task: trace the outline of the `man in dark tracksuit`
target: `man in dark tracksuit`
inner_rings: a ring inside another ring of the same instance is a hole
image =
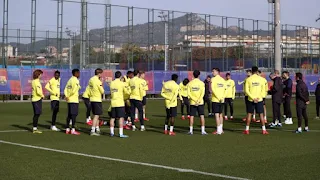
[[[284,89],[283,87],[283,98],[284,114],[286,117],[285,124],[293,124],[292,117],[291,106],[290,106],[292,95],[292,84],[293,84],[291,79],[290,78],[289,73],[290,72],[286,71],[282,73]]]
[[[207,76],[207,77],[204,82],[205,86],[204,104],[207,104],[208,114],[209,117],[212,117],[213,116],[211,112],[211,76]]]
[[[309,93],[307,85],[303,82],[301,73],[296,73],[296,79],[297,83],[296,90],[296,107],[298,122],[298,129],[294,132],[298,133],[302,133],[302,127],[301,129],[302,122],[302,118],[304,118],[305,122],[305,131],[309,131],[308,125],[307,106],[309,103],[310,105],[309,97]]]
[[[269,78],[273,80],[273,86],[271,90],[272,99],[273,117],[273,121],[270,125],[270,127],[274,127],[277,126],[281,127],[282,126],[281,121],[281,116],[280,109],[283,97],[283,86],[281,78],[275,73],[271,73]],[[278,123],[276,122],[279,121]]]
[[[316,98],[316,110],[317,114],[316,119],[319,119],[319,115],[320,101],[320,80],[319,78],[319,82],[316,88],[315,94]]]

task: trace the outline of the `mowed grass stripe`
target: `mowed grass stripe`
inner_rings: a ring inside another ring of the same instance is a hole
[[[127,160],[114,158],[109,157],[99,156],[81,153],[56,149],[49,148],[24,144],[17,143],[6,141],[0,140],[0,143],[23,147],[28,148],[37,149],[47,151],[56,152],[65,154],[69,154],[79,156],[87,157],[91,158],[100,159],[111,161],[121,162],[125,163],[134,164],[138,165],[164,169],[176,171],[184,173],[191,173],[204,175],[208,176],[217,177],[228,179],[241,180],[248,180],[250,179],[238,177],[219,174],[194,170],[192,169],[186,169],[161,165],[154,164],[141,162]]]

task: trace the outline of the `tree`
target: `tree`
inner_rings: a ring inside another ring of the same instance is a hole
[[[235,46],[235,48],[234,46],[231,54],[231,57],[237,59],[242,59],[244,54],[244,46]]]
[[[143,53],[143,51],[138,45],[134,44],[124,44],[122,47],[121,51],[120,52],[121,58],[121,62],[127,62],[127,60],[131,61],[132,59],[130,58],[133,58],[133,62],[135,62],[139,61],[140,57]]]
[[[115,62],[118,63],[120,62],[121,58],[121,53],[115,53],[114,58],[115,58]]]
[[[40,53],[47,54],[48,52],[48,50],[46,49],[40,49]]]
[[[72,47],[73,65],[74,64],[80,64],[80,43],[77,44]],[[90,46],[89,49],[89,55],[90,59],[95,59],[97,54],[94,50],[92,46]],[[89,60],[89,62],[93,62],[91,61]]]

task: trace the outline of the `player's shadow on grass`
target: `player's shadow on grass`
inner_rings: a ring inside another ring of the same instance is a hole
[[[44,129],[50,129],[51,127],[51,125],[50,125],[38,124],[38,127],[40,127]],[[49,123],[51,124],[51,122]]]
[[[67,123],[56,122],[56,125],[60,127],[61,128],[65,128],[66,124]],[[87,123],[81,122],[76,122],[76,124],[85,124]],[[51,121],[45,121],[50,124],[51,124]],[[50,128],[50,125],[49,126]]]
[[[245,125],[246,121],[243,121],[243,120],[239,118],[236,118],[232,120],[226,120],[228,121],[224,120],[224,124],[226,122],[236,124],[241,124]]]
[[[23,126],[19,125],[12,125],[12,127],[19,128],[19,129],[26,130],[32,132],[32,128],[30,127]]]
[[[151,126],[147,126],[151,128],[146,130],[157,133],[162,134],[164,133],[164,129],[163,126],[159,127],[161,126],[157,126],[149,125]],[[177,133],[187,133],[188,131],[183,130],[185,129],[180,128],[177,126],[176,125],[174,131]]]
[[[225,121],[224,119],[224,123],[227,123],[225,122],[241,126],[242,127],[244,127],[246,125],[246,121],[241,120],[243,119],[235,118],[237,119],[229,120]],[[261,122],[258,123],[256,122],[251,121],[251,122],[250,126],[253,127],[261,127]]]
[[[90,134],[90,131],[91,129],[84,127],[83,126],[79,127],[76,126],[76,130],[82,133],[89,134]],[[56,121],[56,125],[58,125],[61,129],[65,129],[66,124],[65,123],[57,122]],[[86,126],[86,123],[82,122],[76,122],[76,124],[85,124]],[[51,124],[51,121],[47,121],[47,123]],[[60,131],[61,133],[65,133],[64,131]],[[44,127],[45,129],[45,124]],[[49,127],[50,129],[50,126]]]
[[[102,116],[98,119],[105,121],[109,121],[110,119],[111,118],[106,116]]]
[[[64,124],[60,122],[56,122],[56,125],[60,126],[65,127],[65,124]],[[49,124],[51,124],[51,121],[45,121]]]
[[[166,116],[164,115],[152,115],[152,117],[161,118],[166,118]]]
[[[216,126],[206,125],[206,128],[205,126],[207,133],[211,134],[209,133],[212,132],[213,132],[217,130],[217,127]],[[223,131],[230,132],[242,132],[242,130],[233,129],[229,128],[223,127]],[[201,129],[201,125],[197,125],[195,130],[199,130]]]

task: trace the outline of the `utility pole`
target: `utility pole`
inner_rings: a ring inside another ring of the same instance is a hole
[[[274,29],[275,34],[274,39],[274,43],[275,61],[275,70],[278,70],[281,74],[282,67],[281,50],[281,30],[280,13],[280,1],[282,0],[268,0],[268,2],[274,4],[274,25],[275,31]]]
[[[105,0],[106,5],[105,6],[105,19],[104,36],[104,44],[103,42],[104,48],[104,63],[108,68],[108,69],[112,68],[110,67],[111,59],[111,0]]]
[[[87,34],[87,47],[86,52],[87,50],[86,55],[87,55],[86,60],[87,60],[86,65],[89,65],[90,63],[90,29],[88,29]]]
[[[87,28],[87,0],[81,0],[81,27],[80,34],[81,38],[80,49],[80,69],[84,69],[88,60],[86,58],[88,57],[86,53],[87,51],[87,39],[88,35]]]
[[[168,61],[169,57],[168,46],[168,20],[167,22],[168,15],[163,12],[165,11],[161,11],[160,13],[159,11],[159,16],[164,23],[165,25],[165,63],[164,67],[165,65],[164,70],[167,71],[168,71],[168,63],[169,65]]]
[[[9,5],[8,7],[9,0],[3,0],[3,18],[2,39],[2,46],[1,44],[2,52],[2,68],[7,68],[7,60],[8,42],[8,13]]]
[[[71,71],[72,67],[72,52],[73,44],[72,40],[73,36],[73,32],[67,28],[66,28],[65,32],[66,32],[69,38],[69,68]]]
[[[32,57],[31,62],[31,67],[34,68],[35,66],[36,61],[35,56],[36,56],[35,54],[35,50],[36,34],[36,19],[37,15],[36,17],[37,9],[36,11],[37,4],[36,0],[32,0],[31,3],[31,52],[32,50],[31,59]]]

